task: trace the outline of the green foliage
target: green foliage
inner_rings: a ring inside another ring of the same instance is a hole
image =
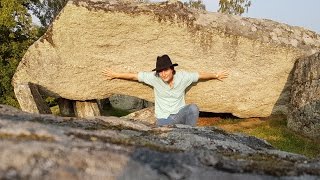
[[[218,11],[219,12],[228,14],[239,15],[243,14],[246,11],[248,11],[248,9],[251,5],[251,0],[219,0],[219,5],[220,7]],[[202,0],[189,0],[188,2],[184,2],[184,6],[185,5],[188,7],[190,7],[198,9],[206,10],[206,6],[203,4]]]
[[[199,9],[205,10],[206,8],[202,1],[203,0],[189,0],[189,2],[184,2],[184,4],[185,6],[194,8]]]
[[[44,27],[48,27],[52,22],[55,17],[57,16],[61,9],[65,6],[68,1],[69,0],[45,0],[41,3],[39,3],[39,2],[31,6],[30,7],[30,8],[34,14],[34,15],[38,17],[41,23]]]
[[[25,51],[32,43],[36,38],[37,33],[37,29],[31,26],[32,20],[27,8],[25,6],[28,0],[1,0],[0,3],[0,103],[14,106],[18,108],[18,104],[15,98],[11,84],[11,80],[17,66]]]
[[[60,116],[61,116],[60,110],[58,105],[57,105],[50,107],[50,109],[53,115]]]
[[[251,5],[251,0],[220,0],[219,3],[220,7],[218,11],[219,12],[228,14],[239,15],[243,14],[246,11],[248,11],[248,7],[252,6]]]
[[[44,98],[46,103],[47,103],[49,107],[53,107],[58,105],[57,100],[56,98],[51,97],[48,97]]]
[[[6,104],[19,107],[14,95],[13,88],[11,84],[11,80],[15,71],[27,48],[43,34],[48,22],[51,22],[53,17],[58,13],[66,2],[66,0],[59,0],[55,1],[51,0],[44,0],[42,4],[39,0],[0,0],[0,104]],[[42,24],[46,26],[39,27],[32,24],[31,12],[37,13],[38,11],[44,12],[36,14],[39,18],[44,19]]]

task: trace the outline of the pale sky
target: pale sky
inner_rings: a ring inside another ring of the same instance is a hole
[[[249,8],[248,13],[245,13],[241,16],[263,19],[270,19],[279,22],[294,26],[299,26],[316,32],[320,35],[320,0],[251,0],[252,4]],[[207,11],[217,12],[219,4],[219,0],[203,0],[203,2],[206,6]],[[165,0],[150,0],[156,2],[163,1]],[[183,2],[190,1],[188,0],[180,0]]]

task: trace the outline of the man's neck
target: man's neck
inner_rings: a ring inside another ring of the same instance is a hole
[[[172,79],[167,82],[167,84],[171,87],[169,88],[173,88],[174,84],[174,77],[173,75]]]

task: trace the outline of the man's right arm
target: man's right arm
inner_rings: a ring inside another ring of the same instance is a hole
[[[107,69],[102,72],[102,73],[106,78],[106,79],[110,80],[114,79],[118,79],[133,80],[137,81],[138,79],[138,73],[123,73],[113,72],[112,70],[108,69]]]

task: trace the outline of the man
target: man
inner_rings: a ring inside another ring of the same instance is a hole
[[[225,71],[217,73],[180,72],[176,72],[174,68],[177,64],[173,64],[169,56],[165,55],[157,57],[156,68],[152,70],[156,72],[123,73],[114,72],[109,69],[102,72],[109,80],[116,78],[117,79],[135,80],[136,81],[143,82],[153,87],[155,96],[155,112],[158,126],[163,126],[177,124],[185,124],[195,126],[197,122],[199,115],[199,109],[195,104],[185,105],[185,89],[192,84],[200,80],[209,80],[214,79],[221,80],[228,77],[228,73]]]

